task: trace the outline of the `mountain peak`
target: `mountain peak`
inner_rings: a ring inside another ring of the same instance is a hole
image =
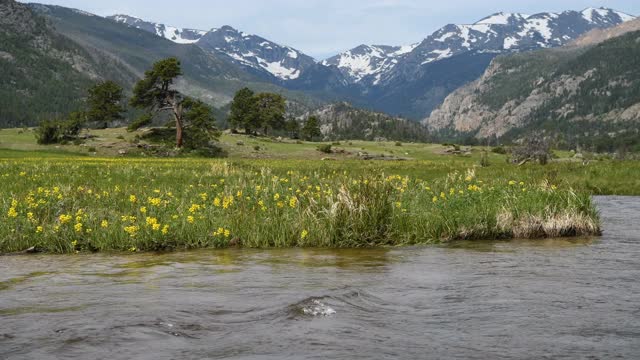
[[[223,31],[230,32],[239,33],[239,31],[233,27],[229,25],[223,25],[223,26],[218,29],[218,30]]]
[[[582,16],[588,21],[592,22],[599,18],[604,19],[612,17],[617,17],[623,22],[629,21],[635,19],[636,17],[626,13],[620,12],[610,8],[602,7],[596,8],[592,7],[588,7],[581,12]]]
[[[527,19],[530,16],[528,15],[517,13],[512,13],[498,12],[480,20],[474,24],[497,25],[507,25],[515,21]]]
[[[115,15],[109,16],[107,18],[119,23],[125,24],[129,26],[153,33],[170,41],[181,44],[193,44],[200,40],[200,38],[206,34],[206,31],[191,29],[178,28],[173,26],[146,21],[136,17],[122,14]]]

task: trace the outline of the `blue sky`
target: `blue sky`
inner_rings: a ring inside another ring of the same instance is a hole
[[[535,1],[493,0],[476,1],[466,0],[299,0],[144,0],[44,0],[39,2],[77,8],[100,15],[123,13],[175,26],[203,29],[230,25],[240,30],[262,36],[275,42],[292,46],[316,58],[321,59],[361,44],[403,45],[418,42],[440,27],[449,23],[472,23],[486,16],[500,11],[532,14],[547,11],[580,10],[589,7],[608,7],[634,15],[640,15],[640,0],[591,1],[587,0],[539,0]]]

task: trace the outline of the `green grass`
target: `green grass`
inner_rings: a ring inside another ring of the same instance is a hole
[[[0,191],[0,253],[18,252],[33,247],[52,253],[107,251],[136,251],[231,247],[361,247],[424,244],[463,239],[498,239],[520,237],[550,237],[597,234],[599,230],[597,215],[588,195],[576,193],[566,184],[513,177],[482,176],[473,171],[427,161],[399,163],[346,161],[335,162],[268,160],[136,159],[62,157],[7,159],[0,161],[0,177],[5,185]],[[423,177],[396,174],[398,169],[427,175]]]
[[[52,253],[107,251],[136,251],[232,247],[361,247],[424,244],[463,239],[487,239],[530,238],[598,234],[598,217],[590,198],[592,194],[640,195],[640,162],[595,161],[585,165],[565,157],[546,166],[531,164],[520,166],[507,164],[503,155],[490,154],[490,167],[478,166],[483,148],[475,148],[466,156],[446,154],[444,146],[431,144],[402,144],[355,141],[333,146],[346,152],[327,155],[317,151],[317,144],[225,134],[220,143],[230,155],[228,159],[177,158],[173,159],[146,158],[136,153],[118,157],[116,150],[138,148],[129,144],[138,133],[127,133],[122,129],[91,131],[95,137],[84,146],[43,147],[36,144],[29,130],[0,130],[0,234],[0,253],[18,252],[33,247]],[[356,152],[403,157],[408,161],[360,161]],[[89,153],[86,147],[95,147],[99,155]],[[320,161],[327,156],[337,161]]]

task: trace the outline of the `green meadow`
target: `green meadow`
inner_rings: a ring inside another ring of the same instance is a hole
[[[416,245],[466,240],[587,236],[600,234],[600,222],[590,195],[640,195],[640,167],[637,162],[605,160],[578,161],[565,152],[545,166],[531,163],[518,166],[507,163],[506,156],[492,152],[490,148],[476,147],[453,153],[451,147],[438,144],[348,141],[333,144],[333,152],[329,154],[317,151],[320,144],[226,134],[221,137],[220,145],[228,155],[222,159],[204,159],[186,155],[175,158],[153,158],[145,156],[144,145],[136,135],[120,129],[92,131],[92,137],[82,145],[37,146],[31,130],[0,130],[0,218],[0,253],[16,253],[30,249],[52,253],[74,253],[116,251],[159,251],[202,248],[363,247]],[[489,153],[489,166],[480,166],[482,153]],[[371,155],[375,160],[363,160]]]

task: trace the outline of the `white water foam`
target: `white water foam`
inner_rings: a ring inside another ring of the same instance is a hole
[[[336,311],[332,308],[323,303],[318,299],[312,301],[310,305],[303,307],[303,314],[311,316],[330,316],[336,314]]]

